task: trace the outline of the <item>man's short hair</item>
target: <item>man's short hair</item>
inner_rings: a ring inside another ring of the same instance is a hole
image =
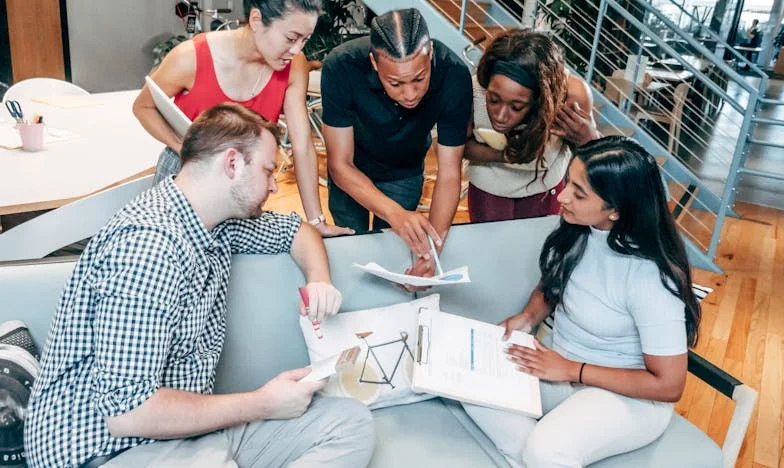
[[[279,134],[277,126],[264,118],[254,111],[235,103],[226,102],[213,107],[202,112],[192,124],[186,133],[180,154],[183,165],[189,161],[203,161],[230,148],[234,148],[244,156],[245,162],[249,162],[251,148],[258,143],[263,131],[269,131],[275,139],[276,145],[279,144]]]
[[[378,58],[377,52],[381,52],[393,60],[403,60],[430,46],[431,41],[427,25],[419,10],[412,8],[390,11],[373,19],[371,23],[370,39],[374,57]]]

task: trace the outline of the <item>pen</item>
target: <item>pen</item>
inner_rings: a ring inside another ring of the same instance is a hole
[[[306,287],[299,287],[298,289],[304,305],[307,314],[309,315],[310,310],[309,307],[309,298]],[[323,339],[323,332],[321,331],[320,324],[317,320],[313,320],[312,323],[315,333],[318,339]]]
[[[431,237],[428,234],[427,238],[428,237],[429,242],[433,255],[436,264],[437,272],[439,276],[443,275],[443,271],[440,262],[437,251],[435,247],[434,243]]]

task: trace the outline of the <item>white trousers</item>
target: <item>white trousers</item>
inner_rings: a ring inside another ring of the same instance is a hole
[[[355,400],[342,398],[316,398],[304,415],[296,419],[261,421],[194,438],[155,442],[135,447],[124,452],[102,466],[107,468],[178,467],[230,468],[243,467],[289,467],[306,468],[323,466],[353,468],[368,466],[373,451],[374,437],[372,416],[365,406]]]
[[[465,411],[492,441],[512,466],[533,468],[548,467],[582,467],[611,456],[637,449],[654,441],[665,431],[672,417],[674,404],[632,398],[602,389],[578,384],[540,381],[543,416],[540,420],[517,414],[463,403]]]

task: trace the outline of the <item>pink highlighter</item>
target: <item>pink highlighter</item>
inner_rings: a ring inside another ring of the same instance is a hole
[[[305,287],[299,287],[298,289],[304,305],[307,315],[310,312],[309,307],[309,297],[307,291]],[[323,334],[321,330],[319,320],[313,320],[312,323],[315,333],[318,339],[323,339]]]

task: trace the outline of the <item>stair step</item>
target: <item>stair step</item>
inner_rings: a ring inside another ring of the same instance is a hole
[[[466,21],[465,28],[465,34],[474,41],[482,37],[487,39],[477,46],[483,50],[491,41],[496,34],[507,29],[503,26],[493,25],[480,25],[473,22]]]
[[[442,14],[451,20],[455,25],[459,25],[460,14],[461,10],[461,2],[458,0],[429,0],[430,3]],[[487,18],[487,10],[491,4],[483,2],[476,2],[472,1],[468,3],[466,19],[466,23],[475,22],[484,23]]]
[[[602,124],[597,127],[597,129],[603,136],[607,136],[614,135],[631,137],[635,133],[635,129],[631,127],[617,127],[613,125],[609,124]]]

